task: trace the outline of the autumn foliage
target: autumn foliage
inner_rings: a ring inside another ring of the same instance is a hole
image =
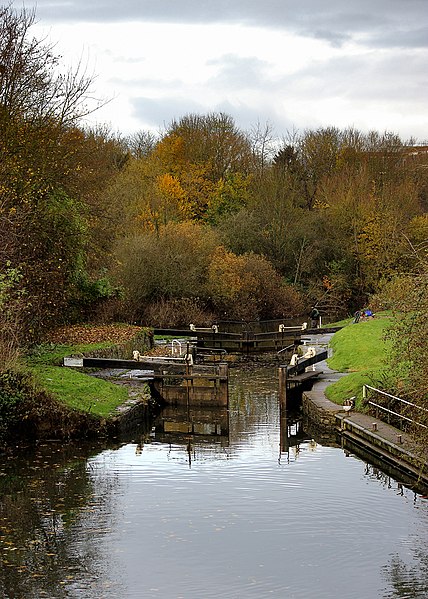
[[[59,73],[59,60],[51,47],[30,36],[35,14],[24,9],[16,13],[11,5],[0,8],[0,277],[2,347],[10,348],[0,356],[5,363],[12,358],[20,344],[40,339],[44,332],[69,315],[71,305],[79,306],[79,312],[85,312],[88,297],[86,291],[106,265],[105,257],[102,264],[96,261],[105,246],[105,226],[102,238],[99,233],[106,213],[100,205],[99,193],[105,184],[104,176],[115,171],[119,152],[117,146],[104,136],[81,130],[78,126],[80,118],[90,111],[87,101],[92,80],[78,72]],[[97,177],[92,176],[97,166]]]
[[[170,123],[161,134],[140,131],[125,139],[102,127],[92,131],[83,126],[81,117],[90,112],[91,80],[78,72],[64,74],[53,49],[30,35],[35,14],[6,7],[0,9],[0,289],[1,351],[3,358],[15,356],[20,345],[43,338],[44,333],[64,323],[121,320],[143,324],[209,324],[216,318],[251,320],[303,316],[314,303],[322,313],[334,317],[355,311],[412,268],[411,249],[427,240],[428,177],[426,148],[417,148],[392,133],[362,132],[331,127],[294,133],[275,140],[269,127],[242,132],[231,117],[223,113],[188,114]]]

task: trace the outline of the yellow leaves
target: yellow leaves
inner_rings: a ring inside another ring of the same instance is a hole
[[[224,301],[232,300],[239,292],[242,289],[244,282],[240,273],[244,270],[245,260],[242,256],[239,256],[227,251],[222,245],[216,249],[211,262],[208,275],[210,288],[214,298],[220,298]]]
[[[314,202],[313,208],[316,209],[321,210],[325,210],[329,208],[330,208],[330,203],[322,200],[318,198]]]
[[[414,217],[408,224],[406,232],[409,238],[412,243],[418,246],[422,244],[426,245],[428,241],[428,213],[424,213],[424,214]]]
[[[397,219],[395,215],[384,211],[383,213],[373,214],[362,221],[358,235],[357,256],[361,266],[362,273],[367,283],[375,288],[379,285],[379,280],[383,277],[389,277],[398,268],[402,254],[404,238],[402,235],[401,224]]]
[[[178,135],[172,134],[166,137],[165,137],[158,143],[154,152],[154,157],[168,170],[173,172],[184,162],[184,140]]]
[[[173,213],[178,211],[181,216],[185,218],[190,216],[189,206],[186,200],[186,193],[183,189],[179,180],[168,172],[164,174],[160,175],[156,178],[156,186],[165,209],[172,209]]]
[[[181,200],[185,197],[185,193],[178,179],[170,174],[168,173],[157,176],[156,182],[159,192],[167,198],[173,199],[177,201]]]

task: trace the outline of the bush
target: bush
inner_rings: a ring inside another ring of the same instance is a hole
[[[19,342],[22,335],[22,315],[25,304],[22,293],[19,289],[19,285],[21,278],[21,274],[19,269],[10,268],[10,263],[7,263],[4,271],[0,273],[0,370],[5,370],[16,363],[19,353]]]
[[[209,269],[209,286],[214,307],[223,317],[239,320],[257,320],[292,317],[301,314],[303,309],[303,301],[298,291],[293,287],[285,283],[267,259],[262,256],[252,253],[237,256],[221,247],[216,251]]]
[[[19,420],[19,405],[34,394],[34,383],[30,374],[22,371],[9,369],[0,372],[0,442],[3,442],[7,437],[11,429],[16,425]]]
[[[160,229],[159,233],[147,231],[140,235],[122,240],[116,251],[119,263],[117,277],[125,291],[129,319],[140,321],[147,306],[163,300],[179,300],[185,297],[190,298],[205,297],[207,273],[212,254],[217,244],[215,234],[206,227],[188,222],[183,223],[170,223]]]
[[[160,300],[150,305],[147,309],[144,316],[145,320],[151,326],[161,328],[170,328],[179,327],[188,328],[190,323],[200,326],[210,326],[215,320],[215,315],[209,310],[204,307],[198,298],[181,298],[183,299],[165,300]]]

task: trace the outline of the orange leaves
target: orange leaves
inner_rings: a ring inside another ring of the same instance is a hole
[[[324,275],[322,281],[323,286],[325,290],[329,291],[333,288],[333,284],[331,278],[330,278],[326,275]]]
[[[181,186],[181,185],[177,178],[173,177],[170,173],[164,173],[166,174],[159,175],[156,180],[158,189],[161,194],[168,198],[171,198],[177,201],[181,200],[185,197],[185,193]]]
[[[208,287],[217,308],[226,313],[231,318],[250,320],[272,317],[281,317],[299,314],[302,309],[302,301],[298,293],[290,286],[285,285],[280,276],[265,257],[253,253],[249,253],[239,256],[227,251],[221,246],[214,252],[208,273]]]
[[[224,302],[233,301],[242,289],[244,282],[242,278],[242,271],[244,270],[245,260],[242,256],[238,256],[231,252],[228,252],[222,245],[215,250],[208,272],[209,285],[213,298],[218,301]]]
[[[74,325],[62,327],[49,332],[45,339],[48,342],[65,345],[70,344],[88,344],[105,342],[122,343],[132,339],[142,331],[141,327],[121,324],[119,325],[111,324],[113,325],[97,325],[99,326]]]

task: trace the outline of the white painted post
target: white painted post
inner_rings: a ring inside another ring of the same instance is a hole
[[[67,367],[83,367],[83,358],[64,357],[63,361],[63,365]]]

